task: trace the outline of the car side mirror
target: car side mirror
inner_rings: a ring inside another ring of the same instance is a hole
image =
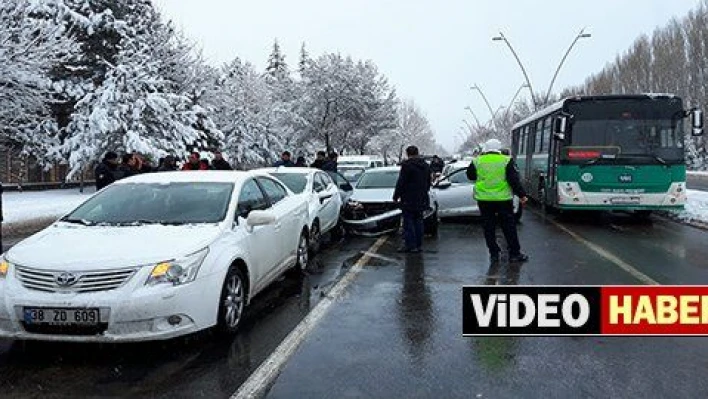
[[[249,213],[246,222],[251,227],[260,226],[273,224],[277,221],[275,215],[267,211],[254,210]]]
[[[702,136],[704,128],[703,125],[704,123],[702,110],[698,109],[693,109],[690,113],[692,128],[692,136]]]

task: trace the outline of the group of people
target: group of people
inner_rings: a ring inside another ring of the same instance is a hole
[[[180,171],[176,157],[172,155],[168,155],[160,159],[158,165],[154,166],[146,157],[139,153],[129,153],[125,154],[120,158],[116,152],[110,151],[105,154],[103,159],[94,170],[96,189],[100,190],[105,187],[118,180],[142,173]],[[200,170],[233,170],[231,166],[223,157],[219,151],[213,153],[215,158],[210,162],[208,159],[202,159],[199,152],[193,152],[184,164],[181,169],[185,171]]]
[[[478,204],[482,220],[486,244],[490,255],[490,263],[497,264],[500,260],[501,249],[496,240],[496,227],[500,223],[509,251],[509,262],[524,262],[528,260],[528,256],[522,253],[517,232],[513,209],[513,195],[519,196],[522,206],[529,200],[521,182],[519,172],[511,156],[503,150],[501,141],[492,138],[485,143],[483,152],[471,162],[466,171],[467,177],[475,183],[474,198]],[[401,170],[392,199],[399,204],[402,211],[404,244],[398,252],[415,253],[422,251],[424,225],[423,212],[430,207],[429,193],[432,183],[432,166],[420,158],[418,147],[411,146],[406,149],[407,158],[401,165]]]
[[[320,169],[326,171],[337,172],[337,166],[338,154],[335,152],[330,152],[329,155],[324,151],[318,151],[314,162],[309,167]],[[290,151],[284,151],[281,155],[281,159],[273,164],[274,167],[308,167],[306,160],[303,156],[298,157],[294,163],[292,160]]]

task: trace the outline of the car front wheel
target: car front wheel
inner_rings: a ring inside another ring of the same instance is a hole
[[[298,246],[296,255],[297,259],[296,264],[296,269],[302,270],[304,271],[307,267],[309,259],[309,243],[308,234],[304,231],[303,231],[298,242]]]
[[[223,285],[219,303],[218,329],[221,333],[230,334],[234,334],[237,330],[242,320],[245,308],[246,300],[245,278],[241,270],[237,266],[232,266],[229,270],[227,274]]]

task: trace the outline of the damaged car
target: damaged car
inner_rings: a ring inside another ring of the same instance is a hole
[[[373,236],[397,232],[401,225],[402,212],[398,205],[393,200],[393,196],[400,172],[400,166],[393,166],[366,170],[359,179],[350,198],[344,206],[342,214],[342,222],[347,232],[351,234],[369,236]],[[430,208],[424,212],[424,234],[436,236],[438,229],[438,205],[434,190],[430,189]]]

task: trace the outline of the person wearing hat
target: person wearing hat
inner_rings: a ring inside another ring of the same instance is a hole
[[[496,226],[500,223],[509,251],[509,263],[524,262],[528,260],[528,256],[521,252],[513,211],[513,196],[517,194],[523,206],[528,200],[521,181],[518,170],[515,163],[511,157],[502,153],[502,143],[496,139],[490,139],[485,143],[481,154],[471,162],[466,172],[468,178],[475,182],[474,191],[474,198],[478,204],[482,219],[486,244],[490,254],[490,260],[492,264],[499,262],[501,250],[496,239]]]
[[[117,153],[110,151],[105,154],[103,159],[99,165],[95,168],[94,173],[96,189],[98,191],[115,182],[119,163]]]

